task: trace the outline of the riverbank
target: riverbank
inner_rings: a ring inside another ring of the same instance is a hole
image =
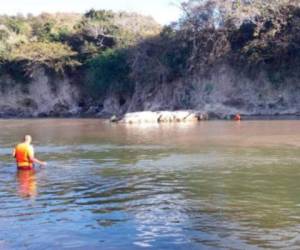
[[[50,115],[30,116],[21,115],[23,116],[9,115],[0,115],[0,120],[21,120],[26,119],[26,120],[49,119],[84,119],[82,120],[89,119],[98,119],[103,120],[108,122],[119,123],[140,123],[143,121],[135,122],[124,122],[124,118],[126,114],[122,116],[106,115],[103,116],[95,114],[67,114],[69,115],[52,116]],[[264,121],[262,120],[270,121],[275,120],[273,121],[280,120],[300,120],[300,115],[292,115],[294,114],[288,115],[245,115],[241,114],[242,121]],[[230,115],[226,117],[221,118],[215,117],[216,116],[211,117],[207,114],[202,115],[202,119],[200,115],[194,122],[205,121],[229,121],[234,119],[234,115]],[[160,122],[155,119],[153,121],[149,120],[149,115],[148,120],[146,118],[146,122]],[[178,120],[172,122],[188,122],[176,119]],[[153,113],[162,113],[158,111]],[[135,119],[144,119],[138,117]],[[171,111],[162,111],[165,112],[173,112]],[[138,113],[144,113],[144,112],[137,112]],[[150,111],[144,111],[147,113]],[[184,112],[183,110],[178,112]],[[197,112],[200,114],[201,116],[201,112]],[[164,122],[170,122],[169,120]]]
[[[278,12],[251,12],[258,17],[245,16],[233,26],[193,28],[187,25],[193,22],[187,18],[178,23],[178,28],[170,27],[160,28],[150,20],[146,22],[154,33],[150,36],[141,34],[140,39],[130,42],[131,46],[125,45],[118,40],[119,35],[108,34],[109,39],[103,48],[97,47],[99,39],[90,28],[102,27],[101,17],[107,17],[110,25],[117,27],[121,33],[128,34],[117,21],[117,14],[91,11],[71,22],[74,30],[62,40],[20,44],[11,47],[12,55],[0,62],[0,117],[8,118],[25,117],[96,117],[109,119],[114,115],[119,118],[128,113],[143,111],[154,111],[195,110],[208,115],[209,119],[229,119],[239,112],[244,119],[268,118],[277,119],[288,116],[294,118],[300,116],[300,102],[299,47],[298,27],[299,21],[299,8],[283,4],[275,8]],[[10,29],[9,22],[3,22],[2,27],[9,37],[16,37],[15,31]],[[49,35],[33,37],[28,33],[27,41],[40,40],[45,37],[54,38],[53,29]],[[137,16],[120,15],[135,24]],[[32,21],[25,19],[19,21],[30,26]],[[50,51],[60,52],[49,60]],[[93,48],[89,54],[81,53],[89,49]],[[85,25],[78,27],[77,21]],[[57,17],[48,16],[55,21]],[[83,43],[74,43],[74,39]],[[195,35],[193,30],[200,30]],[[9,21],[17,21],[11,17]],[[215,4],[206,6],[208,9]],[[134,30],[139,30],[134,24]]]

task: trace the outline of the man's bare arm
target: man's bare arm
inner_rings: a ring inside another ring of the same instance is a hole
[[[30,160],[32,163],[36,163],[42,165],[42,166],[46,166],[48,164],[46,162],[42,161],[38,160],[40,159],[34,158],[30,158]]]
[[[43,161],[38,160],[40,159],[34,158],[33,157],[32,162],[35,163],[39,164],[43,166],[47,165],[47,163]]]
[[[31,148],[31,149],[29,153],[29,159],[32,163],[36,163],[41,165],[43,166],[47,165],[47,163],[36,158],[35,159],[35,155],[34,150],[32,145]]]

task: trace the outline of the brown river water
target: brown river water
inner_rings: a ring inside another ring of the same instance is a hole
[[[112,124],[96,119],[46,119],[42,120],[0,120],[0,249],[161,249],[300,249],[300,121],[250,121],[236,122],[212,121],[195,124],[131,125]],[[32,134],[37,157],[48,161],[48,166],[43,168],[37,167],[34,172],[17,172],[14,161],[10,156],[13,146],[20,141],[24,134]]]

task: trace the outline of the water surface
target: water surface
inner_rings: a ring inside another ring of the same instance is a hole
[[[299,249],[300,245],[300,121],[294,121],[205,122],[197,124],[134,125],[121,125],[111,124],[98,120],[48,120],[0,120],[0,249],[185,249],[255,249],[272,248]],[[11,155],[11,148],[27,133],[33,136],[37,156],[48,161],[47,168],[37,168],[35,172],[17,172]]]

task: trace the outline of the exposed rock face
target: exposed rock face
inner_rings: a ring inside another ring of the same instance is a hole
[[[74,116],[85,115],[108,118],[112,116],[121,117],[127,113],[143,111],[153,111],[140,114],[136,113],[125,116],[124,120],[131,120],[135,122],[159,122],[192,121],[199,119],[199,113],[208,114],[210,118],[226,118],[238,113],[251,116],[300,115],[300,79],[287,78],[278,85],[271,82],[263,71],[254,78],[250,79],[234,71],[227,65],[220,65],[213,70],[211,75],[205,77],[193,76],[187,79],[179,79],[170,83],[158,83],[154,85],[137,82],[134,93],[126,96],[112,92],[106,96],[99,96],[98,102],[82,98],[82,94],[78,87],[84,83],[76,84],[68,77],[54,79],[46,75],[44,69],[38,68],[34,71],[32,81],[27,84],[16,83],[10,76],[0,76],[0,117]],[[192,110],[179,112],[162,112],[162,110],[172,111],[177,110]]]
[[[223,119],[239,113],[243,115],[254,116],[298,115],[300,114],[300,79],[287,78],[279,84],[270,81],[266,74],[262,72],[252,79],[240,74],[227,65],[220,65],[214,69],[212,74],[206,77],[193,76],[188,79],[181,79],[171,83],[161,83],[149,86],[143,83],[137,83],[135,91],[131,99],[127,100],[127,112],[148,111],[173,110],[196,110],[200,112],[209,114],[209,118],[219,118]],[[116,105],[112,108],[116,111]],[[106,111],[110,109],[107,105]]]
[[[27,84],[18,83],[8,76],[4,76],[0,77],[0,84],[2,87],[0,90],[0,116],[5,117],[26,117],[49,116],[68,116],[76,114],[79,112],[78,102],[79,98],[79,91],[75,86],[71,84],[69,78],[60,79],[62,78],[55,79],[51,78],[45,74],[45,71],[41,68],[37,68],[33,73],[31,82]]]

